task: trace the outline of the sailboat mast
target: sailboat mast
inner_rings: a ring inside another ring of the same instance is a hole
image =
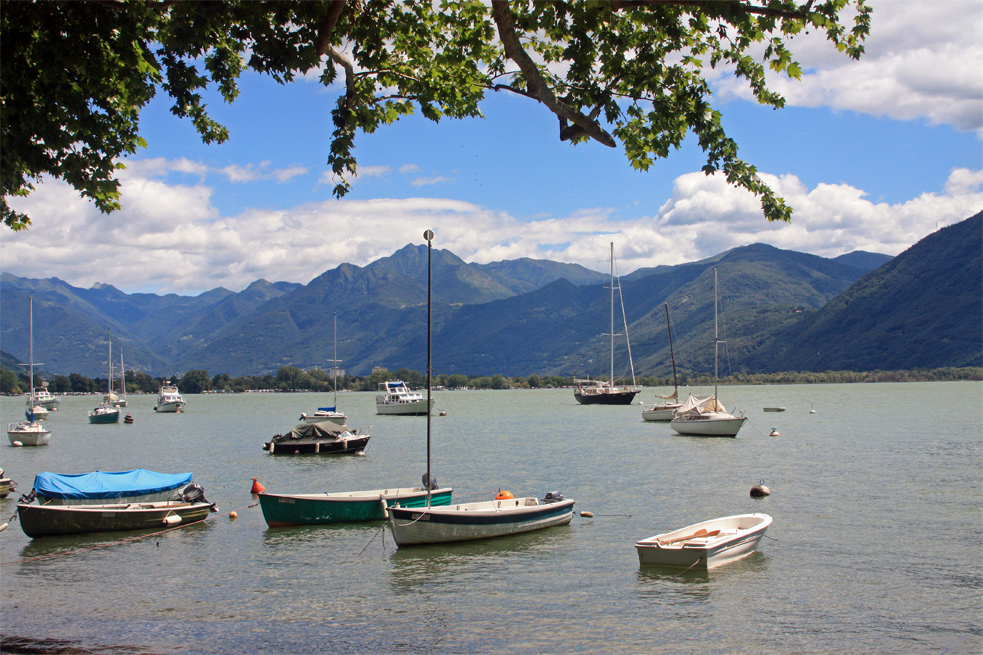
[[[334,331],[334,344],[332,364],[334,370],[332,371],[334,380],[334,398],[333,402],[335,406],[335,411],[337,411],[337,379],[338,371],[337,362],[338,364],[337,355],[337,314],[335,311],[333,323]]]
[[[610,244],[610,377],[609,379],[612,390],[614,385],[614,245],[612,241]]]
[[[718,404],[717,390],[719,374],[718,367],[718,349],[719,345],[718,330],[718,298],[717,275],[717,269],[714,267],[714,304],[715,320],[714,327],[715,363],[714,407],[715,411]]]
[[[112,391],[112,367],[111,344],[111,328],[109,332],[108,353],[108,364],[107,387],[107,396],[106,403],[111,405]]]
[[[31,406],[32,412],[35,405],[34,372],[33,341],[33,297],[30,297],[29,304],[29,345],[30,375],[30,390]]]
[[[674,351],[672,337],[671,324],[669,316],[668,304],[666,301],[664,304],[667,322],[667,327],[669,338],[671,358],[673,371],[674,387],[674,396],[678,399],[678,387],[676,367],[674,357]]]
[[[431,491],[431,403],[432,381],[432,349],[431,345],[432,313],[431,303],[432,271],[431,259],[432,255],[432,240],[435,234],[428,228],[423,235],[427,242],[428,252],[427,335],[427,367],[426,372],[427,396],[427,471],[425,483],[426,493],[426,506],[430,507]]]

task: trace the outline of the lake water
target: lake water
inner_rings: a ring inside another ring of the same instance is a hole
[[[983,383],[932,383],[721,387],[723,404],[747,411],[750,418],[737,439],[675,436],[668,424],[643,423],[639,407],[579,406],[570,390],[442,392],[436,405],[448,415],[433,417],[433,471],[460,501],[488,499],[499,489],[541,497],[550,490],[578,500],[571,525],[489,542],[397,549],[382,524],[268,529],[250,491],[253,476],[273,492],[316,492],[417,485],[426,468],[426,419],[376,416],[373,393],[338,394],[352,427],[367,426],[372,438],[363,456],[269,456],[260,443],[292,426],[301,412],[332,404],[331,394],[191,395],[185,414],[156,415],[153,396],[130,396],[131,425],[92,426],[86,420],[96,397],[66,397],[51,418],[52,444],[39,448],[0,447],[0,464],[26,493],[36,473],[147,468],[167,472],[191,471],[220,511],[208,521],[135,541],[115,543],[129,533],[29,540],[14,520],[0,535],[0,630],[9,650],[15,640],[63,640],[82,653],[750,653],[983,653]],[[704,573],[678,573],[639,567],[633,543],[641,538],[713,517],[746,512],[770,513],[775,519],[754,556]],[[2,398],[3,423],[21,418],[23,398]],[[17,493],[0,502],[3,522],[15,514]],[[751,499],[750,488],[762,480],[773,494]],[[784,413],[763,413],[765,406],[786,406]],[[652,388],[640,397],[653,402]]]

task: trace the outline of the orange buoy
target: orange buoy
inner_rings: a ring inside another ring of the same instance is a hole
[[[258,482],[257,478],[255,476],[253,479],[253,484],[251,490],[252,493],[257,494],[265,492],[266,490],[265,486]]]
[[[499,491],[495,498],[497,500],[506,500],[514,498],[513,494],[509,491]]]

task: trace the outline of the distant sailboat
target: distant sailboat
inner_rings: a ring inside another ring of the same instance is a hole
[[[31,446],[39,446],[49,444],[51,431],[36,419],[42,418],[39,412],[46,416],[47,412],[46,408],[37,401],[34,385],[33,321],[33,297],[29,304],[29,359],[30,391],[25,412],[26,420],[15,424],[8,424],[8,439],[12,445]]]
[[[111,399],[113,395],[112,388],[113,379],[112,366],[111,343],[111,332],[110,330],[108,344],[108,362],[107,393],[104,398],[104,402],[89,412],[88,416],[90,424],[105,424],[118,423],[120,416],[120,409],[116,406],[112,404]]]
[[[671,421],[674,417],[676,411],[682,406],[678,399],[678,385],[676,367],[672,337],[672,331],[669,316],[668,303],[664,303],[668,333],[673,373],[673,382],[674,390],[672,394],[658,397],[668,402],[657,403],[650,407],[644,408],[642,414],[643,420],[648,421]]]
[[[718,365],[719,345],[721,341],[718,335],[718,304],[717,269],[714,269],[714,309],[715,321],[714,325],[715,375],[714,393],[711,399],[689,410],[689,401],[684,407],[677,410],[677,415],[671,422],[671,426],[677,433],[692,436],[717,436],[736,437],[740,429],[747,420],[747,416],[730,414],[719,401],[717,387],[719,376]],[[691,396],[690,400],[696,398]]]
[[[632,385],[615,386],[614,367],[614,295],[615,287],[614,264],[614,245],[612,241],[610,259],[611,263],[610,286],[610,377],[608,381],[588,380],[576,380],[577,385],[574,391],[575,399],[581,404],[625,405],[632,403],[635,396],[640,392],[640,388],[635,385],[634,371],[631,356],[630,344],[628,344],[628,354],[632,377]],[[624,322],[625,335],[627,344],[627,321],[625,317]],[[623,318],[624,314],[623,296],[621,297]],[[618,283],[619,297],[621,290],[619,279]]]

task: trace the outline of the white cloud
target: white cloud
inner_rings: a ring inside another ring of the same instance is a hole
[[[905,120],[920,118],[934,124],[946,124],[983,135],[983,74],[983,17],[978,0],[869,0],[873,9],[871,31],[862,57],[857,62],[836,51],[822,33],[798,36],[792,42],[792,49],[805,71],[800,80],[789,80],[783,76],[769,75],[769,85],[784,96],[790,106],[824,106]],[[731,77],[723,77],[716,90],[723,97],[733,96],[751,98],[746,84]]]
[[[58,277],[81,287],[104,281],[127,291],[195,293],[219,286],[239,291],[258,278],[306,283],[317,275],[344,262],[365,265],[409,243],[423,243],[422,232],[431,227],[438,234],[434,245],[477,263],[528,257],[577,263],[604,272],[608,267],[608,243],[614,241],[621,274],[643,267],[695,261],[741,245],[763,242],[781,248],[832,257],[858,249],[896,255],[937,228],[966,218],[983,209],[983,170],[954,169],[944,189],[895,204],[871,202],[862,190],[845,184],[821,184],[809,189],[793,176],[763,176],[796,211],[792,224],[766,222],[753,196],[697,171],[676,178],[673,197],[652,216],[618,220],[608,208],[585,209],[571,215],[526,221],[467,202],[437,198],[330,200],[275,210],[250,209],[235,216],[221,216],[211,203],[212,188],[202,185],[170,185],[149,177],[138,179],[130,168],[123,181],[123,210],[105,216],[63,183],[46,179],[30,197],[13,199],[11,204],[35,218],[30,231],[3,233],[2,270],[24,277]],[[331,238],[311,238],[330,232]]]
[[[273,171],[272,176],[280,183],[286,182],[296,177],[307,174],[308,170],[305,166],[299,166],[299,165]]]
[[[450,178],[442,176],[437,176],[433,177],[425,177],[415,178],[410,184],[415,187],[428,186],[453,182],[453,178]]]

